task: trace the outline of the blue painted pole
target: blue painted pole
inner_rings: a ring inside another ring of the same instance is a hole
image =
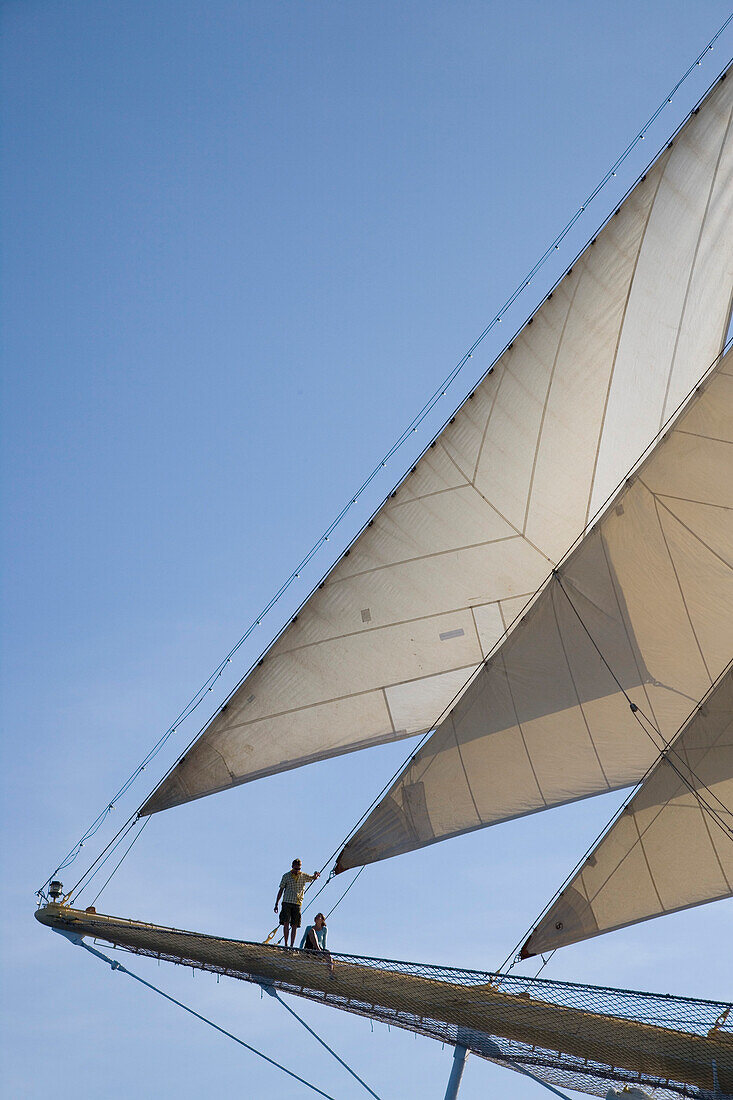
[[[468,1052],[466,1047],[460,1044],[455,1045],[452,1068],[444,1100],[456,1100],[465,1066],[467,1056]]]

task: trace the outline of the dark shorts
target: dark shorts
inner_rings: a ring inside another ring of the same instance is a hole
[[[280,910],[279,921],[280,925],[287,924],[298,929],[301,925],[301,910],[300,906],[290,903],[283,902]]]

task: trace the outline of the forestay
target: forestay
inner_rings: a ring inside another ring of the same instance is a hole
[[[729,133],[733,88],[730,80],[720,83],[539,310],[419,462],[288,627],[142,809],[144,815],[263,776],[331,756],[429,730],[547,574],[721,348],[729,311],[733,261],[733,144]]]
[[[521,952],[525,958],[657,916],[733,895],[733,671],[728,670],[658,763],[530,935]]]
[[[733,350],[725,356],[668,431],[572,553],[560,565],[507,640],[482,667],[455,708],[415,756],[339,857],[339,870],[378,860],[477,828],[637,782],[730,661],[733,650]]]

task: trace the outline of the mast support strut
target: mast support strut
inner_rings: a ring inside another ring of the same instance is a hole
[[[467,1048],[461,1044],[456,1044],[454,1051],[452,1068],[446,1091],[444,1100],[456,1100],[458,1093],[467,1058],[468,1052]]]

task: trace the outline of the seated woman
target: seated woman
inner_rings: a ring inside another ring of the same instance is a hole
[[[302,950],[318,952],[323,954],[327,961],[332,973],[334,969],[334,965],[330,954],[326,949],[326,945],[327,929],[324,916],[321,912],[315,915],[314,925],[308,925],[301,940],[300,947]]]

